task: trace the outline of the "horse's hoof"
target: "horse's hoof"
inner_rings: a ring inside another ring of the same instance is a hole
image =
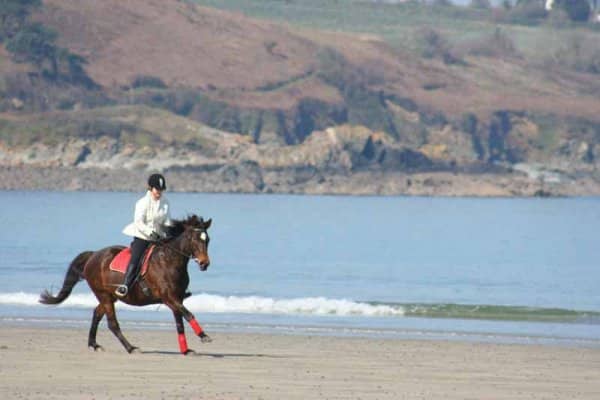
[[[201,342],[204,343],[208,343],[212,342],[212,339],[208,335],[203,332],[200,336]]]
[[[97,344],[92,344],[94,345],[90,345],[87,347],[95,352],[98,351],[104,351],[104,348],[101,346]]]
[[[141,353],[141,350],[137,347],[133,347],[127,351],[129,352],[127,353],[132,354],[137,353]]]
[[[190,349],[187,349],[189,350],[185,350],[187,351],[181,354],[185,356],[192,354],[193,355],[197,354],[196,353],[194,350]]]

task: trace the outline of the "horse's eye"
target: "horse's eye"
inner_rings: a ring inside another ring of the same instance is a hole
[[[200,239],[203,241],[206,241],[207,240],[207,236],[206,232],[202,232],[200,235]]]

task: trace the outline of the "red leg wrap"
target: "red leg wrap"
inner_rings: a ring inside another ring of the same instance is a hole
[[[191,319],[189,322],[196,335],[199,335],[204,331],[195,319]]]
[[[184,333],[180,333],[179,335],[178,333],[178,338],[180,350],[182,354],[186,354],[188,350],[188,348],[186,338]]]

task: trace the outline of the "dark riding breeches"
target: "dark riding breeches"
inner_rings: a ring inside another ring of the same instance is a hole
[[[149,246],[150,242],[140,238],[135,237],[130,246],[131,256],[126,272],[124,284],[130,287],[133,283],[138,275],[141,265],[140,260],[148,246]]]

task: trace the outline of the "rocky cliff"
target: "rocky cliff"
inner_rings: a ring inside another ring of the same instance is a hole
[[[554,68],[542,70],[516,54],[498,56],[467,54],[455,62],[442,57],[422,58],[389,44],[376,36],[306,30],[173,0],[151,0],[142,2],[46,0],[13,24],[25,26],[22,31],[4,26],[0,57],[0,189],[41,188],[133,190],[151,170],[168,173],[174,190],[245,192],[452,195],[578,195],[599,193],[600,176],[596,171],[600,141],[600,81],[592,74]],[[36,36],[47,47],[33,58],[17,41],[24,34]],[[46,34],[39,26],[53,28],[56,35]]]
[[[248,136],[220,131],[169,113],[144,107],[124,106],[110,110],[110,118],[105,114],[96,117],[101,121],[116,124],[134,120],[136,128],[148,130],[128,133],[125,137],[104,134],[88,137],[74,136],[57,142],[51,139],[35,140],[28,144],[0,145],[0,189],[142,190],[146,175],[152,171],[163,171],[169,178],[171,190],[181,191],[273,193],[416,195],[526,196],[539,195],[586,195],[598,193],[598,183],[594,178],[593,164],[586,162],[589,151],[586,142],[565,144],[570,149],[562,160],[563,164],[549,170],[547,164],[525,163],[486,163],[478,161],[477,150],[461,142],[463,136],[452,134],[450,126],[438,133],[439,137],[416,149],[400,144],[384,132],[374,132],[365,127],[344,125],[313,132],[303,143],[292,146],[282,146],[275,143],[257,144]],[[168,130],[176,130],[178,135],[164,134]],[[570,174],[573,169],[579,171],[579,176]]]

